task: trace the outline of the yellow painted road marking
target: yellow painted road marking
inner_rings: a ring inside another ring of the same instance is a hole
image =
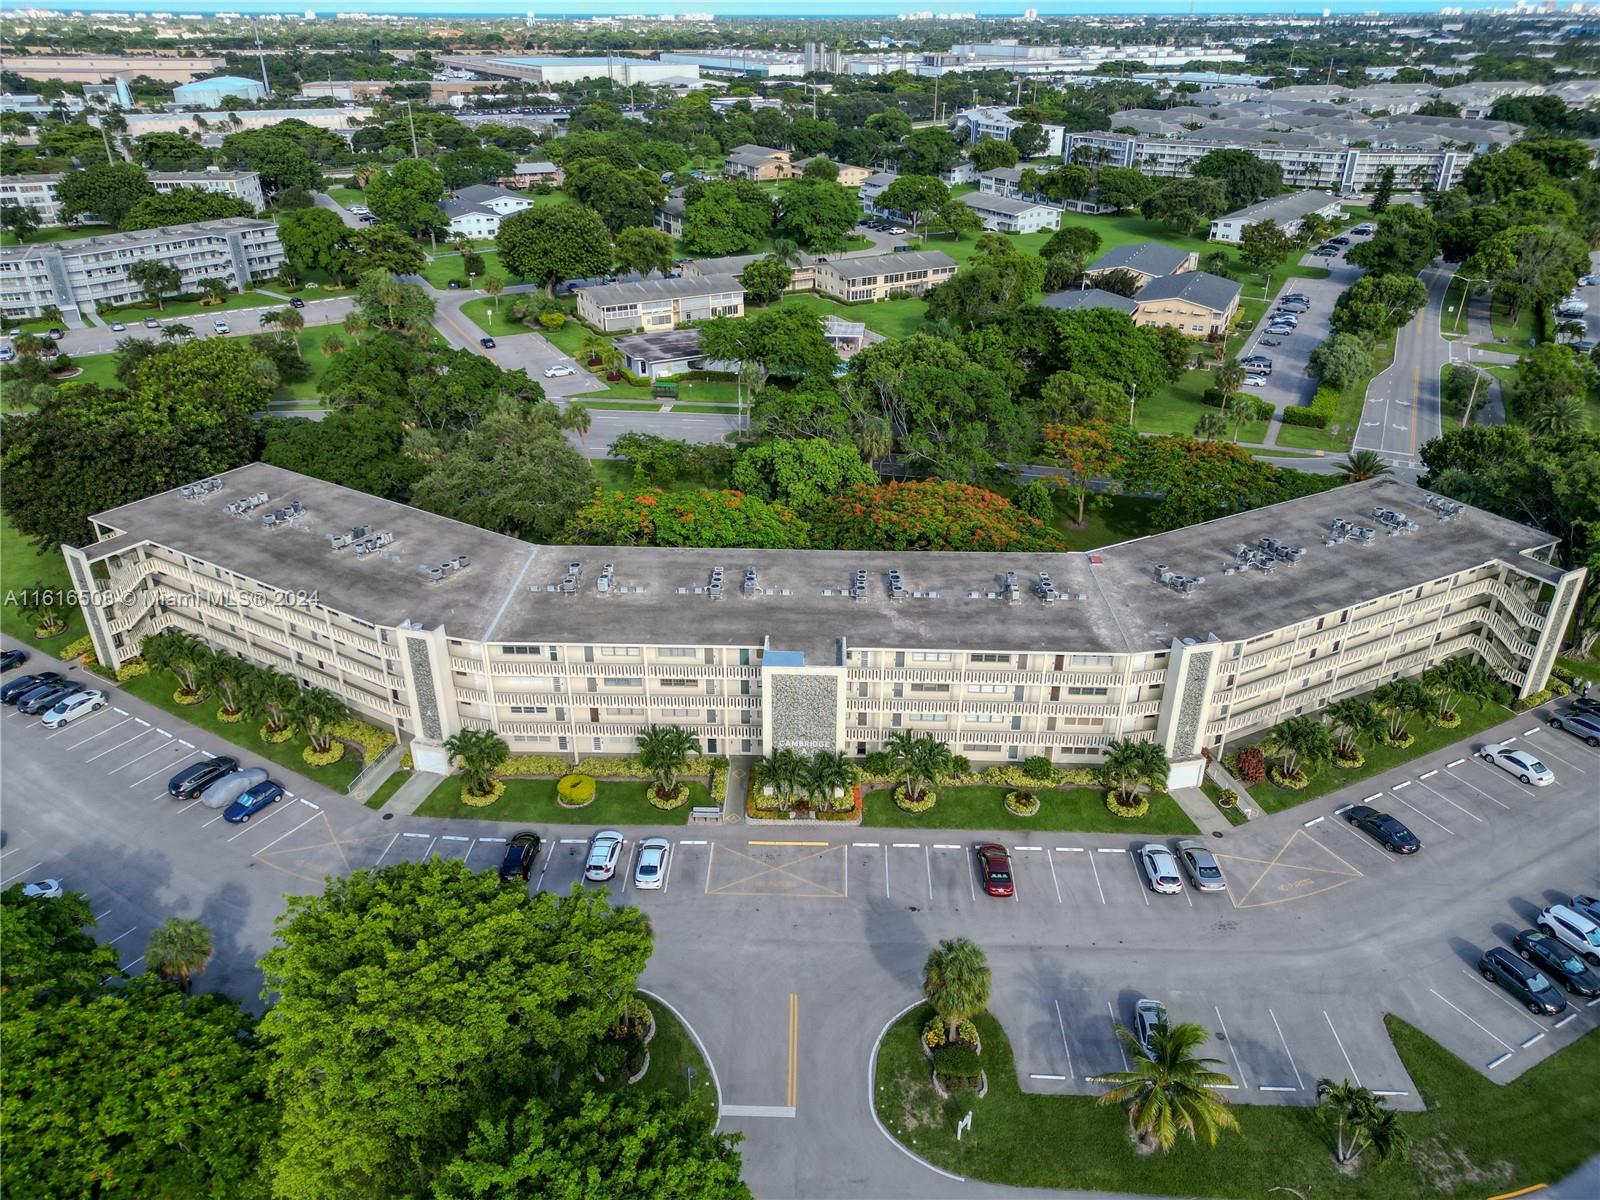
[[[1545,1190],[1548,1185],[1541,1183],[1489,1198],[1489,1200],[1508,1200]]]
[[[792,992],[789,996],[788,1070],[786,1104],[791,1110],[797,1106],[798,1034],[798,995]]]
[[[768,840],[749,840],[746,845],[757,846],[791,846],[824,847],[832,844],[825,841],[790,841]]]
[[[709,886],[710,870],[708,865],[708,883],[707,894],[729,896],[759,896],[784,894],[771,891],[737,891],[731,890],[761,880],[766,880],[770,886],[801,887],[813,889],[810,893],[789,893],[806,898],[844,898],[844,892],[790,870],[806,862],[824,858],[833,850],[838,850],[842,873],[845,847],[828,843],[809,843],[820,848],[785,863],[768,863],[725,845],[719,846],[725,855],[730,854],[743,858],[757,868],[746,875],[716,886]],[[713,860],[718,847],[713,845]]]

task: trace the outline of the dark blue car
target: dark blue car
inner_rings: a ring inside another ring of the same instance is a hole
[[[268,780],[251,788],[229,806],[223,814],[226,821],[234,823],[245,823],[257,812],[280,799],[284,794],[284,788],[278,783]]]

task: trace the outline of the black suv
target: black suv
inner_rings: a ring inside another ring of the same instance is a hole
[[[239,768],[238,759],[231,757],[215,757],[187,767],[169,780],[168,788],[169,796],[181,800],[189,800],[198,796],[211,784]]]
[[[1486,952],[1480,960],[1479,969],[1485,980],[1497,984],[1524,1004],[1534,1014],[1557,1015],[1567,1009],[1567,1001],[1561,993],[1536,966],[1524,962],[1510,951],[1501,947],[1495,947]]]
[[[1514,936],[1514,944],[1521,957],[1573,994],[1585,997],[1600,995],[1600,975],[1586,965],[1577,954],[1550,936],[1534,929],[1524,929]]]
[[[49,684],[58,684],[64,681],[64,676],[57,672],[43,672],[22,676],[8,682],[0,689],[0,703],[15,704],[28,692]]]
[[[60,701],[87,689],[83,684],[74,682],[62,682],[35,688],[21,697],[18,702],[19,710],[28,715],[40,715]]]
[[[516,835],[510,839],[498,873],[502,883],[515,879],[528,880],[542,840],[536,832],[527,831]]]

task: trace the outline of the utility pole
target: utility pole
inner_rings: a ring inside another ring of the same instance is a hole
[[[414,115],[412,107],[412,102],[408,97],[404,102],[407,108],[411,140],[414,158],[420,158],[420,155],[414,121]]]
[[[270,98],[271,90],[265,66],[263,46],[260,35],[258,22],[251,20],[254,32],[263,88],[266,93]]]

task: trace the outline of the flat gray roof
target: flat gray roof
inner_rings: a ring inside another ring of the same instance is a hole
[[[612,284],[578,289],[599,306],[628,304],[662,299],[692,297],[729,292],[743,293],[743,287],[733,275],[705,275],[646,280],[637,282]]]
[[[826,264],[844,279],[855,279],[873,277],[887,273],[930,270],[957,266],[954,259],[941,251],[904,251],[880,255],[833,259]]]
[[[971,192],[960,195],[959,200],[971,208],[1010,215],[1015,215],[1041,208],[1051,207],[1034,201],[1024,200],[996,193]]]
[[[806,651],[813,662],[833,662],[839,637],[857,646],[1119,653],[1165,648],[1176,637],[1245,639],[1496,559],[1515,562],[1524,551],[1553,544],[1554,537],[1468,506],[1455,521],[1437,522],[1416,487],[1385,477],[1089,552],[1049,554],[807,551],[534,545],[257,462],[223,474],[223,488],[195,502],[171,490],[102,514],[95,520],[131,537],[112,543],[117,550],[143,538],[280,589],[312,591],[329,608],[384,626],[411,618],[460,638],[491,641],[751,645]],[[1419,523],[1416,532],[1324,547],[1320,538],[1334,517],[1377,525],[1367,514],[1375,506],[1401,511]],[[1222,569],[1237,545],[1266,535],[1308,549],[1299,563],[1225,576]],[[224,512],[227,503],[262,490],[271,496],[266,510],[300,499],[306,512],[293,526],[274,529]],[[323,535],[361,524],[397,535],[384,553],[364,559],[333,549]],[[1207,580],[1186,598],[1155,581],[1157,564]],[[469,554],[471,567],[438,583],[427,582],[418,567]],[[1016,606],[987,598],[1008,571],[1016,571],[1026,597]],[[1086,597],[1046,605],[1031,591],[1042,569],[1060,593]],[[575,560],[584,566],[577,595],[547,591]],[[727,572],[722,601],[695,594],[719,564]],[[745,597],[739,591],[745,569],[753,566],[772,595]],[[598,596],[594,582],[608,561],[625,593]],[[885,576],[900,569],[906,589],[926,595],[890,601]],[[854,601],[847,593],[856,569],[869,571],[870,596]],[[1529,572],[1548,579],[1550,568],[1529,561]]]
[[[1305,190],[1286,195],[1269,198],[1218,219],[1226,221],[1242,221],[1248,224],[1269,220],[1279,223],[1293,222],[1319,210],[1339,203],[1338,198],[1324,192]]]
[[[197,235],[224,236],[231,232],[251,230],[276,229],[275,221],[246,217],[231,217],[209,221],[169,226],[146,230],[113,233],[52,243],[41,243],[0,248],[0,258],[21,259],[47,249],[68,256],[96,253],[110,249],[146,246]]]
[[[614,347],[632,358],[654,363],[686,360],[700,356],[701,333],[699,329],[690,328],[661,331],[616,338],[613,343]]]

